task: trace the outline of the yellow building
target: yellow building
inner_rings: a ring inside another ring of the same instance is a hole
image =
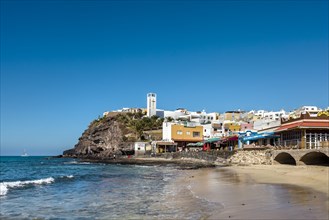
[[[234,132],[235,131],[240,131],[240,127],[241,129],[240,124],[235,123],[231,123],[229,126],[229,130]]]
[[[224,126],[225,132],[236,132],[240,131],[241,127],[239,123],[233,122],[232,121],[224,123]]]
[[[203,140],[203,128],[202,126],[188,127],[184,125],[177,124],[173,124],[171,128],[171,139],[176,142],[178,141],[193,142],[198,142]]]
[[[168,122],[164,122],[163,125],[163,140],[166,141],[173,141],[178,144],[178,148],[182,148],[186,147],[188,143],[194,143],[199,142],[203,140],[203,127],[194,125],[194,123],[189,122],[183,123],[185,124],[180,124]]]
[[[242,111],[228,111],[224,113],[224,120],[228,120],[232,121],[239,120],[241,116],[244,112]]]

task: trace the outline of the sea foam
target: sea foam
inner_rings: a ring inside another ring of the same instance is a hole
[[[51,177],[48,178],[36,180],[20,181],[8,182],[4,182],[0,183],[0,196],[6,195],[7,193],[10,188],[16,188],[23,187],[27,185],[34,185],[49,184],[55,181],[55,179]]]
[[[70,161],[68,162],[64,162],[64,164],[70,164],[79,165],[92,164],[89,162],[84,162],[74,161]]]

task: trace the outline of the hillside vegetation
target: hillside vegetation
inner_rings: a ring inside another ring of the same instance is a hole
[[[162,125],[163,119],[161,119],[156,116],[146,117],[141,113],[119,113],[115,115],[100,117],[89,124],[88,128],[83,133],[78,142],[74,147],[74,148],[63,152],[64,155],[71,156],[80,156],[89,155],[105,157],[109,157],[115,154],[119,154],[123,151],[132,150],[132,142],[139,141],[147,141],[149,137],[143,132],[162,129]]]

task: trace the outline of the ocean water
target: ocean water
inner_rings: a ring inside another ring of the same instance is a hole
[[[183,175],[182,171],[170,166],[166,167],[102,164],[93,164],[71,159],[39,157],[0,157],[0,219],[188,219],[199,219],[207,216],[208,202],[194,197],[187,186],[181,186],[176,181],[179,176]],[[180,201],[186,201],[183,205]]]
[[[173,166],[146,166],[105,164],[81,162],[75,159],[64,158],[30,157],[0,157],[0,219],[120,219],[258,219],[328,219],[329,213],[326,201],[327,195],[323,195],[310,189],[294,186],[275,184],[257,184],[245,176],[238,175],[222,168],[210,169],[203,169],[195,171],[181,170]]]

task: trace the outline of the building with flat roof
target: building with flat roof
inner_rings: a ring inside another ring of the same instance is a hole
[[[304,148],[309,149],[321,147],[329,145],[329,112],[323,111],[322,115],[320,111],[316,116],[312,116],[309,112],[302,112],[299,118],[292,118],[286,121],[282,121],[281,126],[275,130],[276,134],[280,135],[280,145],[284,146],[288,146],[298,148]]]
[[[196,123],[190,122],[175,123],[169,122],[163,122],[163,131],[162,129],[163,135],[163,140],[166,141],[172,141],[176,143],[177,143],[178,148],[182,149],[186,147],[188,143],[194,143],[199,142],[203,140],[203,126],[199,125],[196,125]]]

